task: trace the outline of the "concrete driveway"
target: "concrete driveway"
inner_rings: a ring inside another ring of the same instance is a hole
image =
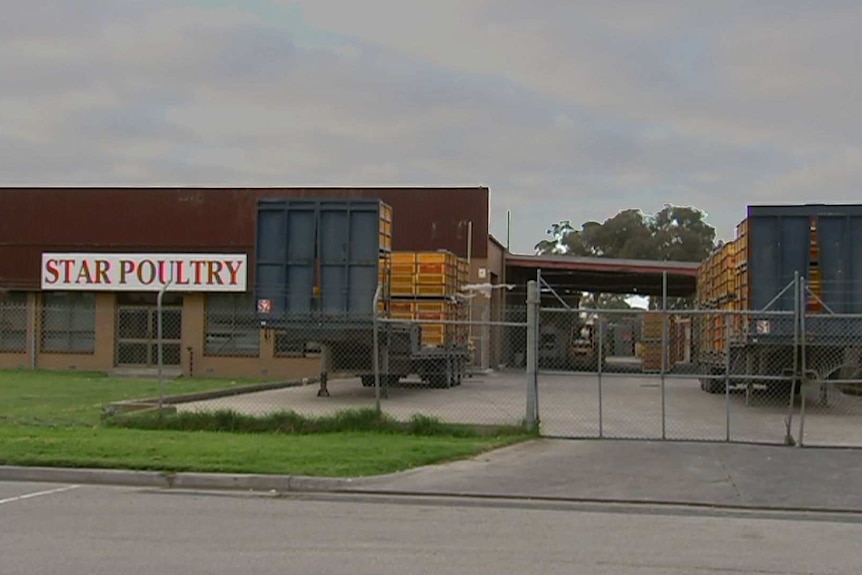
[[[539,404],[542,434],[551,437],[694,440],[783,444],[787,435],[787,421],[790,413],[790,436],[798,444],[802,420],[799,402],[790,410],[786,400],[756,392],[748,397],[742,392],[714,395],[703,392],[696,379],[669,378],[664,381],[652,376],[607,376],[602,378],[600,391],[598,378],[568,373],[542,373],[539,379]],[[465,379],[461,386],[449,389],[431,389],[416,383],[405,383],[389,390],[389,397],[381,400],[383,411],[404,420],[417,413],[435,417],[447,422],[477,424],[519,424],[526,415],[526,378],[524,372],[494,372]],[[330,397],[317,397],[317,385],[289,388],[181,404],[178,409],[188,411],[231,409],[244,413],[261,415],[287,409],[308,415],[330,414],[343,409],[375,406],[374,388],[364,388],[357,378],[330,381]],[[805,445],[862,446],[862,397],[832,395],[829,405],[821,406],[811,396],[806,408],[804,428]]]

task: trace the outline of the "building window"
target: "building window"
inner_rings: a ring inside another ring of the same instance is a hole
[[[260,329],[256,314],[254,294],[206,294],[205,356],[229,356],[258,357],[260,348]]]
[[[41,350],[48,353],[62,353],[91,354],[95,352],[95,294],[79,292],[45,292],[42,296],[42,327]]]
[[[27,349],[27,294],[23,292],[0,292],[0,353],[25,353]]]
[[[320,356],[320,348],[318,344],[313,343],[309,343],[290,337],[284,332],[276,332],[275,337],[275,346],[274,353],[275,357],[316,357]]]

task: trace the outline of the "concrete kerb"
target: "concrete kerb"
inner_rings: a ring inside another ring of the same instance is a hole
[[[171,406],[183,403],[213,399],[280,389],[312,385],[318,382],[320,378],[304,378],[299,380],[292,380],[245,385],[237,387],[175,395],[165,396],[163,404]],[[159,404],[159,397],[126,400],[109,403],[104,407],[104,412],[109,414],[157,408]]]
[[[354,480],[349,478],[336,478],[301,476],[182,472],[170,472],[77,468],[62,468],[11,466],[0,466],[0,481],[105,485],[137,487],[219,490],[274,491],[284,492],[293,491],[336,491],[343,490],[350,486]]]
[[[532,503],[603,505],[621,505],[636,508],[689,508],[728,512],[821,513],[825,515],[862,515],[862,509],[751,504],[681,501],[644,498],[634,499],[492,494],[433,491],[378,489],[363,482],[392,475],[356,478],[335,478],[304,476],[179,472],[175,473],[165,472],[120,470],[0,466],[0,481],[14,482],[57,483],[188,490],[237,491],[288,493],[324,493],[341,495],[438,499],[462,499],[496,501],[528,501]]]

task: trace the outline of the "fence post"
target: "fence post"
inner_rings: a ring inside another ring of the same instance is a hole
[[[724,344],[725,358],[725,364],[724,383],[726,407],[726,441],[730,443],[731,437],[731,407],[730,384],[730,373],[732,368],[731,357],[732,326],[735,317],[729,313],[725,318],[725,340]]]
[[[526,363],[526,424],[529,431],[537,430],[538,418],[538,345],[539,319],[539,308],[540,302],[537,282],[532,280],[527,283],[527,312]]]
[[[597,319],[598,329],[597,333],[598,341],[597,374],[598,396],[598,414],[599,438],[603,438],[603,410],[602,383],[603,363],[604,351],[603,347],[604,339],[604,322],[602,317],[598,315]]]
[[[804,278],[797,278],[797,287],[798,315],[796,319],[798,324],[798,342],[799,374],[798,372],[800,391],[800,413],[799,438],[796,444],[799,448],[804,445],[804,433],[806,398],[804,391],[804,384],[807,378],[806,338],[806,308],[805,303],[806,295],[805,290],[806,290]],[[795,389],[791,389],[791,396],[790,401],[792,406],[794,399]],[[792,384],[795,388],[796,381]],[[794,379],[797,375],[798,374],[794,374]],[[796,349],[793,353],[797,353]]]
[[[373,359],[374,384],[375,390],[375,409],[378,414],[381,412],[380,395],[380,360],[379,329],[379,311],[378,306],[380,299],[381,288],[379,284],[374,295],[372,312],[373,316]]]
[[[670,346],[669,335],[668,293],[668,282],[667,271],[663,271],[662,276],[662,344],[661,381],[661,417],[662,439],[666,439],[666,372],[668,371]]]
[[[39,351],[38,339],[41,333],[39,318],[40,301],[38,295],[32,294],[27,297],[27,305],[25,311],[27,322],[29,335],[30,357],[30,370],[36,371],[38,364],[37,358]]]
[[[161,418],[163,414],[163,408],[165,392],[165,384],[163,374],[163,299],[165,294],[172,282],[172,277],[163,286],[159,291],[157,297],[157,366],[160,389],[159,402],[159,417]]]
[[[485,306],[483,306],[481,331],[482,335],[482,343],[481,356],[482,369],[487,371],[491,368],[490,363],[490,323],[491,319],[490,312],[492,297],[489,297]]]

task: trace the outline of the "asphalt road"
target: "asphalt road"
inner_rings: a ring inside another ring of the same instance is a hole
[[[360,495],[301,496],[281,497],[240,493],[166,491],[121,487],[20,483],[0,483],[0,571],[5,575],[48,573],[71,575],[182,573],[186,574],[267,573],[410,575],[429,573],[658,574],[774,573],[789,574],[857,574],[862,571],[862,556],[856,547],[862,535],[862,516],[842,514],[775,514],[666,508],[594,506],[507,500],[375,497]]]
[[[465,460],[404,471],[400,473],[362,479],[354,482],[356,489],[409,493],[495,496],[621,502],[643,502],[793,510],[862,511],[862,490],[855,479],[862,476],[862,449],[801,449],[791,447],[670,442],[546,440],[515,445]]]

